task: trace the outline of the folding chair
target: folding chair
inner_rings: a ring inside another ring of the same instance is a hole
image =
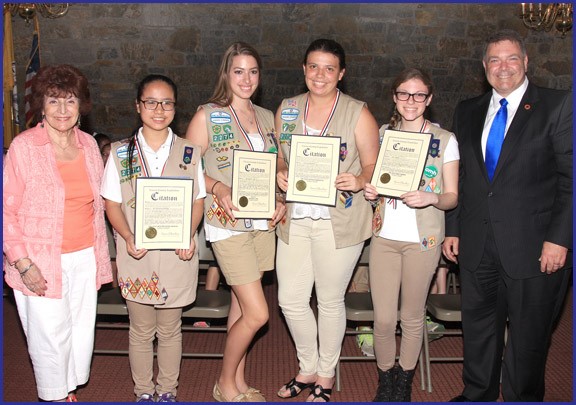
[[[461,323],[461,294],[429,294],[427,301],[427,312],[440,321],[449,322],[457,322]],[[430,365],[431,362],[462,362],[464,357],[430,357],[429,342],[428,338],[439,335],[446,336],[462,336],[462,330],[447,330],[439,332],[429,332],[425,326],[424,331],[424,357],[427,379],[428,392],[431,393],[432,389]]]

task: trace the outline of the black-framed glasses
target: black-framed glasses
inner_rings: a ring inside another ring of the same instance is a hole
[[[414,94],[406,92],[400,91],[396,91],[395,94],[396,98],[401,101],[407,101],[412,97],[414,101],[420,103],[424,102],[428,99],[429,95],[430,94],[422,93],[414,93]]]
[[[167,101],[145,100],[140,100],[141,103],[143,103],[145,109],[150,110],[156,110],[159,104],[160,105],[161,105],[163,110],[166,111],[172,111],[175,109],[175,105],[176,103],[172,101]]]

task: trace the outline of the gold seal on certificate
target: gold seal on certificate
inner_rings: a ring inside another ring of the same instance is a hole
[[[233,154],[232,189],[232,202],[239,210],[234,212],[235,218],[266,219],[272,218],[276,208],[275,192],[276,184],[276,175],[277,153],[234,150]]]
[[[248,198],[244,196],[239,198],[239,205],[243,208],[245,208],[248,204]]]
[[[151,239],[155,238],[157,234],[157,230],[153,227],[148,227],[145,232],[145,236],[149,239]]]
[[[377,190],[379,194],[392,197],[397,197],[409,191],[418,190],[428,154],[430,142],[432,138],[432,134],[401,131],[387,129],[384,133],[371,183]]]
[[[290,154],[288,165],[288,188],[286,196],[286,201],[332,206],[336,205],[337,190],[334,182],[339,171],[341,138],[330,136],[313,136],[293,134],[291,138]]]
[[[380,177],[380,182],[384,184],[386,184],[390,182],[391,178],[390,174],[388,173],[383,173]]]
[[[190,248],[194,181],[188,178],[174,178],[162,177],[158,178],[144,177],[137,177],[136,183],[134,231],[136,247],[140,249],[186,249]]]

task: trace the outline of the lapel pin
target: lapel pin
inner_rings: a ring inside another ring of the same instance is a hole
[[[524,107],[524,109],[528,111],[529,110],[531,109],[531,105],[529,104],[525,104]]]

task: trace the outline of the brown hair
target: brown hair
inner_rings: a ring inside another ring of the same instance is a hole
[[[485,42],[483,50],[483,59],[485,60],[487,52],[489,46],[503,41],[509,41],[518,44],[523,57],[527,55],[525,44],[523,39],[518,32],[509,29],[505,29],[492,34]]]
[[[425,71],[415,68],[407,68],[398,75],[392,84],[391,89],[392,94],[394,95],[399,86],[404,83],[412,79],[416,79],[421,80],[428,90],[429,95],[433,94],[433,90],[434,90],[432,81],[429,75]],[[399,123],[400,123],[401,117],[395,106],[395,108],[389,123],[389,128],[392,129],[396,128]]]
[[[258,65],[260,71],[262,68],[262,61],[257,51],[249,44],[242,42],[234,42],[225,52],[218,73],[218,80],[213,94],[208,101],[210,103],[214,103],[220,106],[227,106],[231,104],[233,97],[232,91],[230,90],[228,82],[228,76],[234,56],[247,55],[254,57]],[[256,93],[254,91],[253,97]]]
[[[92,103],[88,86],[88,80],[80,70],[70,65],[64,64],[43,67],[39,70],[37,75],[32,79],[30,106],[31,110],[34,115],[34,121],[38,123],[41,119],[41,114],[44,103],[44,97],[65,97],[72,95],[78,98],[80,103],[79,111],[81,115],[86,115],[91,111]]]

